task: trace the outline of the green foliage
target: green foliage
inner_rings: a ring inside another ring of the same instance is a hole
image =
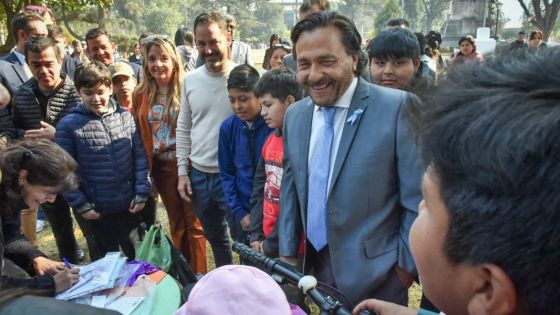
[[[174,35],[174,34],[180,25],[183,20],[181,12],[177,11],[175,8],[168,6],[151,6],[147,11],[144,17],[144,25],[147,30],[154,33],[159,34]]]
[[[383,30],[385,23],[391,18],[398,17],[402,16],[401,8],[400,7],[395,0],[387,0],[383,6],[382,10],[378,13],[374,21],[374,26],[376,33],[378,33]]]

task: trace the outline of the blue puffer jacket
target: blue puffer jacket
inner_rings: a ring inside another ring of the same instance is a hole
[[[127,211],[133,198],[136,203],[145,202],[150,190],[150,183],[148,173],[148,163],[143,144],[133,118],[129,112],[118,107],[112,100],[108,112],[101,117],[90,111],[81,103],[74,108],[72,112],[61,120],[56,127],[56,142],[77,160],[79,166],[80,186],[78,190],[67,193],[65,197],[71,206],[81,213],[94,209],[103,215]]]

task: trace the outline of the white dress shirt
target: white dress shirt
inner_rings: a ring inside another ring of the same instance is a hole
[[[337,155],[338,149],[347,115],[358,81],[358,80],[355,76],[349,87],[334,105],[336,109],[333,124],[334,132],[331,150],[329,173],[328,182],[328,187],[330,187],[330,183],[335,160]],[[323,135],[324,121],[323,112],[321,111],[322,107],[315,105],[313,115],[308,158],[308,169],[310,169],[313,162],[313,157],[318,141],[319,137]]]

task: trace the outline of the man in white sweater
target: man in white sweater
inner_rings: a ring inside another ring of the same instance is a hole
[[[232,40],[228,35],[225,17],[220,12],[207,12],[196,16],[194,29],[196,40],[196,46],[200,56],[204,61],[204,65],[190,72],[184,79],[181,96],[181,105],[176,132],[176,143],[179,175],[178,188],[181,197],[185,200],[193,202],[195,211],[203,226],[205,235],[213,250],[216,267],[232,263],[231,249],[227,233],[226,214],[229,210],[223,192],[219,175],[218,158],[218,151],[219,129],[222,122],[233,114],[230,105],[227,88],[227,80],[230,70],[236,66],[228,57],[228,48]]]

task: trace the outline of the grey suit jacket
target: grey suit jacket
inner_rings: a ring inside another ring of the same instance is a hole
[[[232,55],[232,61],[233,61],[239,65],[243,64],[247,64],[253,66],[253,62],[251,54],[251,47],[247,44],[243,42],[236,40],[235,39],[232,43],[231,51]]]
[[[3,57],[0,61],[0,81],[9,91],[11,96],[13,96],[18,87],[29,79],[24,69],[24,67],[19,61],[16,56],[14,52],[13,52]]]
[[[369,292],[379,287],[396,265],[416,275],[416,268],[409,249],[408,237],[411,224],[417,215],[417,208],[421,198],[421,179],[423,168],[414,142],[405,125],[403,111],[407,97],[407,92],[372,85],[360,78],[348,112],[348,118],[359,108],[364,112],[353,122],[345,122],[332,173],[327,203],[328,239],[332,269],[337,286],[352,302],[356,303],[367,297]],[[284,171],[281,185],[280,212],[278,223],[280,256],[296,256],[301,232],[305,230],[308,184],[308,152],[314,106],[310,98],[305,98],[289,108],[286,114],[284,128]],[[403,295],[404,286],[394,293],[395,298]]]

